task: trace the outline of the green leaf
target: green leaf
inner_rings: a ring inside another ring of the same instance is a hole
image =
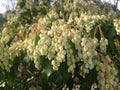
[[[54,83],[55,84],[57,88],[62,87],[60,86],[66,83],[70,80],[71,80],[72,76],[70,72],[69,74],[67,70],[68,68],[68,67],[66,62],[65,62],[61,63],[61,64],[58,71],[53,72],[49,77],[48,80],[50,83]]]
[[[73,51],[73,55],[76,55],[77,53],[77,48],[76,50],[75,45],[71,40],[71,38],[68,38],[68,42],[70,45]]]
[[[42,83],[41,87],[42,89],[40,90],[53,90],[51,88],[53,87],[50,87],[47,79],[45,75],[44,75],[40,78],[42,78]]]
[[[60,65],[59,70],[59,71],[62,75],[63,81],[64,83],[68,81],[72,76],[71,73],[68,73],[68,69],[67,62],[64,62]]]
[[[97,70],[96,72],[95,68],[91,70],[90,71],[88,74],[87,73],[84,79],[82,80],[80,90],[91,90],[91,87],[94,82],[97,82]]]
[[[46,56],[41,56],[40,59],[40,63],[42,66],[42,73],[46,75],[47,77],[48,78],[51,74],[53,70],[52,69],[51,61],[49,61],[49,60],[44,57]]]
[[[40,38],[39,35],[37,35],[34,40],[34,45],[36,46],[37,45]]]

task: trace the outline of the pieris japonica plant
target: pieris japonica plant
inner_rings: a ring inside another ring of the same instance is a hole
[[[37,22],[33,22],[28,26],[20,24],[16,27],[12,26],[17,22],[18,18],[17,15],[14,20],[10,20],[6,26],[0,34],[0,85],[1,89],[14,90],[22,90],[20,89],[27,90],[120,90],[120,80],[120,47],[119,39],[120,31],[120,20],[117,18],[113,18],[108,15],[98,7],[92,0],[88,1],[80,0],[70,0],[60,1],[58,0],[48,11],[46,14],[40,16]]]

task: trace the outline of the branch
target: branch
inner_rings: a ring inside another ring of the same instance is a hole
[[[115,4],[115,12],[117,10],[118,2],[120,0],[117,0]]]

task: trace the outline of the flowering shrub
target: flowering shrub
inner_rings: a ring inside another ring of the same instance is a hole
[[[94,6],[94,2],[86,2],[82,0],[81,1],[77,0],[69,1],[71,0],[67,0],[62,3],[59,3],[58,8],[57,5],[53,5],[47,14],[39,18],[38,22],[33,23],[28,27],[20,25],[17,27],[12,27],[17,18],[11,22],[11,26],[4,28],[0,34],[0,74],[1,72],[0,79],[0,87],[4,89],[4,88],[14,90],[14,89],[33,90],[63,90],[97,90],[95,89],[102,90],[120,90],[119,84],[120,80],[119,74],[120,76],[120,63],[119,56],[120,52],[119,37],[119,19],[110,17],[105,14],[100,9],[100,8],[95,5]],[[92,11],[89,7],[93,7]]]

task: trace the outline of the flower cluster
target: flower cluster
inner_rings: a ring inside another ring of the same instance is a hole
[[[15,37],[13,41],[15,42],[11,42],[13,38],[14,34],[13,36],[13,32],[10,32],[12,31],[8,28],[4,28],[2,31],[0,41],[0,67],[8,72],[10,71],[11,66],[10,62],[12,62],[9,60],[14,60],[15,57],[20,55],[22,49],[23,50],[25,48],[23,44],[25,43],[21,40],[17,40],[16,37]]]
[[[105,38],[101,38],[100,42],[100,46],[101,52],[106,53],[108,42],[109,41]]]
[[[4,48],[4,44],[0,41],[0,68],[2,68],[2,69],[7,71],[8,73],[10,71],[11,65],[9,63],[9,56],[8,52],[6,52],[8,49],[8,47]]]
[[[81,45],[82,43],[83,53],[82,55],[83,59],[84,64],[85,63],[83,67],[81,68],[83,71],[83,73],[81,74],[86,75],[84,74],[89,73],[89,70],[93,69],[95,65],[94,61],[95,63],[94,57],[97,56],[98,52],[97,54],[96,48],[98,45],[98,39],[96,38],[93,39],[89,37],[84,37],[83,36],[82,41]]]
[[[114,21],[114,25],[118,36],[119,34],[120,36],[120,19],[115,19]]]
[[[7,44],[9,41],[11,37],[11,34],[8,28],[4,28],[2,31],[0,41],[0,68],[2,68],[2,69],[7,71],[8,73],[10,71],[11,65],[9,63],[9,55],[8,50],[9,46],[8,48]],[[9,33],[9,34],[8,35],[8,33]]]
[[[101,52],[104,57],[105,55],[107,50],[108,40],[102,35],[100,39],[100,40],[95,37],[93,37],[90,35],[91,31],[96,24],[100,20],[107,18],[103,15],[89,15],[85,13],[81,12],[83,13],[73,12],[69,13],[69,16],[66,21],[65,19],[66,19],[63,12],[60,11],[60,13],[56,13],[56,9],[55,8],[51,10],[46,16],[39,19],[38,26],[41,28],[38,28],[39,34],[38,32],[39,38],[38,42],[36,46],[32,45],[35,44],[31,41],[27,49],[29,52],[28,54],[31,56],[34,61],[36,68],[38,68],[38,70],[41,66],[39,62],[39,58],[42,56],[45,56],[49,61],[50,59],[52,66],[53,64],[53,70],[58,70],[62,62],[67,62],[68,70],[68,72],[74,73],[74,71],[76,67],[76,62],[82,61],[84,63],[81,68],[81,73],[80,73],[84,78],[86,73],[89,73],[90,70],[96,67],[96,69],[98,72],[99,73],[97,78],[99,83],[98,86],[101,90],[108,89],[112,89],[116,86],[118,82],[116,76],[117,78],[117,71],[111,61],[110,57],[108,56],[106,56],[106,57],[109,62],[109,63],[104,62],[104,58],[100,57],[99,53],[100,54]],[[66,7],[71,5],[73,4],[69,4],[62,7],[66,10],[71,11],[66,8]],[[109,77],[107,77],[105,76],[109,74]],[[111,78],[110,81],[108,78]],[[74,9],[76,8],[78,7],[74,7]],[[63,18],[59,18],[59,16],[61,17]],[[96,50],[99,49],[101,50]]]
[[[118,82],[118,78],[116,78],[117,76],[117,72],[119,71],[117,71],[112,63],[110,63],[111,61],[109,56],[105,56],[107,57],[101,57],[102,61],[101,63],[100,59],[97,63],[96,69],[98,72],[98,77],[97,75],[98,83],[99,83],[98,86],[100,89],[101,90],[114,90],[117,86]]]
[[[38,31],[40,31],[39,38],[40,36],[40,40],[39,40],[37,45],[36,45],[35,49],[30,49],[35,51],[31,51],[33,54],[34,61],[38,64],[37,59],[39,59],[39,57],[44,55],[45,56],[50,60],[53,60],[51,61],[54,70],[58,70],[58,68],[63,61],[65,61],[65,57],[67,57],[67,63],[69,67],[68,70],[70,72],[74,72],[75,64],[77,61],[81,60],[82,56],[82,48],[81,41],[82,35],[84,31],[83,28],[85,28],[85,32],[89,33],[90,31],[98,20],[101,19],[105,18],[105,16],[104,15],[98,16],[100,15],[89,15],[89,16],[85,13],[81,13],[79,17],[77,12],[71,12],[69,17],[67,21],[67,23],[63,17],[63,19],[59,19],[59,15],[60,17],[64,16],[63,12],[60,12],[59,14],[55,12],[57,10],[54,8],[47,14],[48,15],[39,19],[38,26],[41,28],[38,28]],[[70,44],[68,40],[69,39],[71,39],[72,42],[75,46],[75,48],[77,51],[76,55],[73,55],[73,49],[72,49]],[[67,3],[64,7],[65,11],[67,8],[66,8],[69,4],[70,6],[73,4],[69,3],[67,6]],[[51,24],[52,24],[51,27],[47,27]],[[89,55],[92,52],[88,52]],[[73,25],[74,25],[74,27],[70,27]],[[93,49],[97,48],[95,47],[95,45]],[[77,8],[76,6],[75,9]],[[91,39],[90,42],[92,41]],[[74,19],[75,17],[75,21]],[[29,52],[29,49],[28,50]],[[92,51],[93,53],[93,50]],[[95,53],[96,55],[96,52]]]

